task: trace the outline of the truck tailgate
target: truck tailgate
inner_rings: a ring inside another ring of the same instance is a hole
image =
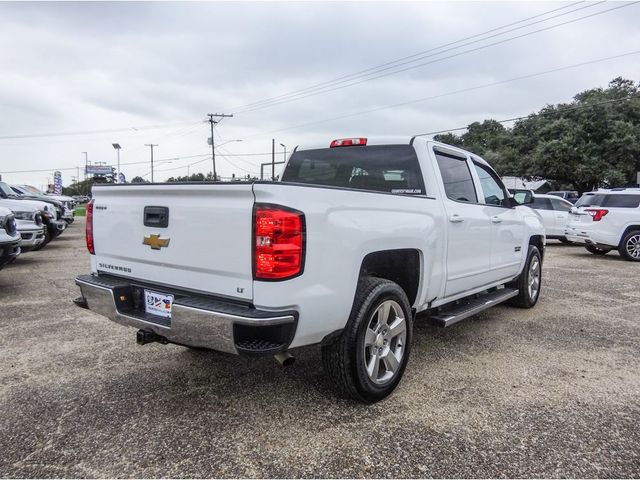
[[[95,267],[99,272],[127,277],[158,285],[171,286],[245,300],[252,300],[252,215],[254,199],[251,184],[169,184],[159,185],[130,184],[118,186],[97,186],[93,188],[94,207],[93,221],[95,252]],[[169,212],[167,226],[150,226],[165,212]],[[162,207],[148,208],[145,218],[145,207]]]

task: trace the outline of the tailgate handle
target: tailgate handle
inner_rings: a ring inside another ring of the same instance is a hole
[[[151,206],[146,206],[144,209],[144,226],[150,227],[163,228],[168,227],[169,217],[169,207]]]

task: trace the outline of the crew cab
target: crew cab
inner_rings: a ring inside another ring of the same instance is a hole
[[[588,251],[597,255],[605,255],[616,248],[625,260],[640,262],[640,189],[628,188],[617,189],[604,189],[586,193],[582,196],[571,210],[566,229],[566,236],[569,240],[583,244]]]
[[[14,261],[20,254],[20,236],[17,231],[15,218],[12,212],[5,208],[0,206],[0,270],[8,264]]]
[[[402,377],[410,352],[415,314],[420,313],[444,328],[504,301],[523,308],[533,307],[539,298],[545,239],[543,226],[536,212],[519,204],[533,201],[530,190],[510,195],[492,168],[480,156],[418,136],[390,139],[357,138],[336,140],[318,147],[297,147],[288,159],[279,182],[93,185],[93,199],[87,206],[86,235],[92,271],[75,279],[82,293],[74,302],[118,323],[138,329],[137,343],[162,342],[246,355],[275,355],[283,364],[292,361],[290,349],[319,343],[325,368],[341,392],[363,402],[375,402],[390,394]]]

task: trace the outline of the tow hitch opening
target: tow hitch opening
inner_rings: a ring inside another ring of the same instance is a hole
[[[155,342],[163,344],[169,344],[168,340],[164,337],[157,334],[151,331],[142,330],[138,330],[136,337],[136,343],[139,345],[144,345]]]

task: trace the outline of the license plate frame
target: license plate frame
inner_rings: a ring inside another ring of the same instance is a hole
[[[144,303],[145,313],[164,318],[171,319],[172,313],[172,308],[174,299],[174,295],[162,293],[147,289],[144,289]]]

